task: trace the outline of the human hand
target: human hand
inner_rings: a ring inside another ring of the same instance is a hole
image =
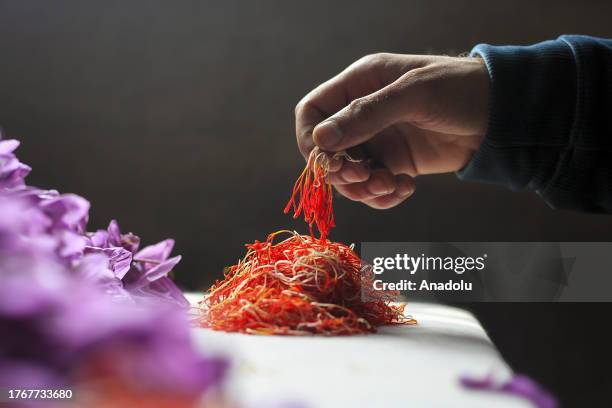
[[[465,166],[479,146],[485,134],[487,125],[489,90],[489,77],[484,62],[479,58],[464,58],[392,54],[383,53],[367,56],[355,62],[338,75],[314,89],[296,105],[296,135],[300,151],[306,157],[315,146],[330,154],[329,180],[341,194],[352,200],[360,201],[374,208],[385,209],[398,205],[414,192],[414,179],[417,175],[454,172]],[[346,149],[349,155],[363,160],[359,162],[346,160],[332,154]]]

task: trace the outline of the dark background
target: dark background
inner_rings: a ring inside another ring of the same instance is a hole
[[[78,193],[92,201],[90,229],[105,227],[110,218],[117,218],[125,231],[135,231],[149,244],[170,236],[177,241],[175,252],[185,256],[176,270],[176,281],[187,290],[203,289],[221,275],[222,268],[241,257],[244,244],[282,228],[306,229],[281,211],[303,163],[294,143],[293,107],[305,93],[363,55],[376,52],[459,54],[479,42],[528,44],[571,32],[612,37],[612,2],[528,1],[305,1],[33,1],[0,1],[0,123],[8,137],[22,139],[19,157],[34,168],[29,184]],[[537,196],[528,192],[514,193],[498,187],[460,182],[452,175],[419,178],[416,196],[396,209],[379,212],[341,198],[337,199],[337,227],[331,236],[338,241],[612,241],[612,217],[550,210]],[[565,389],[596,371],[603,352],[586,355],[575,350],[593,349],[593,342],[602,342],[601,332],[576,328],[588,316],[604,316],[611,308],[600,305],[474,305],[492,335],[514,367],[530,373],[563,394],[593,395],[584,388]],[[555,329],[571,331],[558,338],[545,334]],[[569,367],[563,352],[576,355]],[[595,385],[604,388],[612,384],[605,378]]]

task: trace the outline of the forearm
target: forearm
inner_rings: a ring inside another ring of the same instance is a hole
[[[490,110],[487,134],[480,148],[466,167],[458,173],[461,179],[499,183],[514,189],[530,188],[536,191],[553,207],[602,212],[612,212],[612,41],[580,36],[563,36],[558,39],[526,47],[477,45],[472,52],[485,60],[491,80]]]

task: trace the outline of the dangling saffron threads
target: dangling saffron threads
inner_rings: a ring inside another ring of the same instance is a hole
[[[334,221],[333,202],[333,194],[331,185],[326,180],[329,168],[329,160],[328,156],[315,147],[311,152],[308,158],[306,166],[294,185],[292,195],[284,210],[285,215],[293,208],[293,218],[297,219],[303,212],[304,220],[309,224],[310,236],[315,237],[313,227],[315,224],[320,234],[320,240],[325,241],[331,228],[335,226]]]

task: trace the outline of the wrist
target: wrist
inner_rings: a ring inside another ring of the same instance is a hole
[[[459,178],[503,184],[514,190],[529,188],[540,191],[550,179],[560,152],[567,144],[569,131],[573,117],[575,100],[575,65],[571,50],[563,41],[549,41],[531,46],[493,46],[481,44],[474,48],[472,55],[481,57],[486,64],[490,83],[488,116],[484,139],[479,148],[465,168],[459,172]]]

